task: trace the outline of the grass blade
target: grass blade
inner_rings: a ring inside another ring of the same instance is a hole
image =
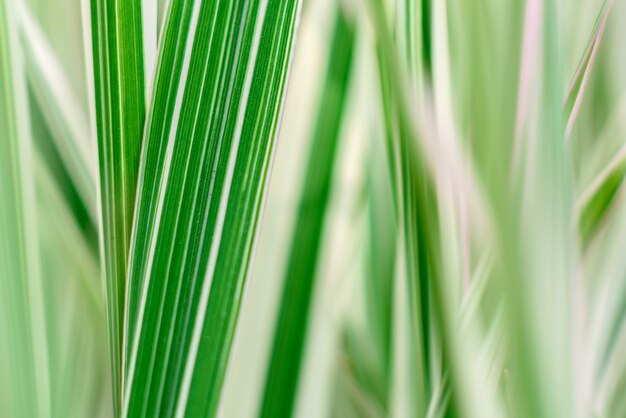
[[[121,388],[124,369],[122,362],[123,330],[123,312],[125,304],[126,279],[132,222],[139,170],[139,160],[150,84],[148,74],[153,63],[146,62],[150,56],[151,42],[157,42],[149,34],[156,31],[156,23],[150,18],[144,22],[151,14],[142,7],[142,0],[90,0],[90,29],[85,32],[91,35],[91,44],[87,55],[93,58],[93,97],[95,101],[95,125],[97,134],[100,174],[101,228],[107,301],[107,313],[111,354],[114,410],[118,413],[121,407]],[[154,22],[155,28],[147,27]]]
[[[267,374],[263,399],[259,413],[259,417],[288,417],[292,415],[306,335],[309,311],[313,291],[317,260],[324,220],[330,194],[334,162],[339,140],[339,134],[347,95],[355,35],[353,24],[340,10],[335,23],[327,72],[318,107],[318,113],[311,144],[295,228],[293,234],[285,273],[283,293],[275,331],[272,352]]]
[[[104,310],[104,296],[99,285],[100,274],[97,257],[86,240],[55,178],[43,159],[35,158],[35,168],[37,199],[37,218],[40,235],[40,249],[42,265],[42,277],[45,293],[46,321],[50,362],[51,398],[51,415],[55,417],[71,417],[111,415],[110,368],[107,347],[106,321]]]
[[[565,138],[568,139],[571,135],[573,127],[579,112],[583,97],[589,81],[590,74],[594,64],[605,29],[608,16],[614,0],[605,0],[600,11],[599,15],[590,40],[584,54],[567,91],[564,104],[568,117],[565,133]]]
[[[501,129],[517,134],[516,155],[506,152],[510,159],[522,158],[514,169],[520,169],[518,173],[512,172],[510,167],[498,167],[495,177],[503,178],[503,185],[492,180],[492,202],[497,211],[497,247],[499,254],[495,270],[496,281],[502,286],[504,299],[506,353],[507,375],[507,386],[511,391],[510,403],[513,410],[523,416],[543,416],[568,417],[573,415],[572,354],[570,336],[573,263],[577,255],[576,241],[571,227],[572,185],[569,168],[569,154],[564,141],[560,86],[562,82],[558,57],[557,5],[555,1],[527,3],[526,23],[521,33],[525,40],[535,40],[540,45],[533,58],[526,55],[527,50],[518,51],[528,72],[533,74],[525,87],[528,101],[524,110],[530,112],[518,126],[507,118],[515,113],[507,108],[507,117],[502,118]],[[516,70],[505,68],[510,77],[515,75]],[[495,141],[487,150],[497,152]],[[487,42],[482,48],[490,48]],[[490,100],[498,100],[494,97],[486,97]],[[513,143],[506,141],[507,148]],[[511,8],[511,15],[517,11]]]
[[[604,125],[594,143],[594,147],[585,156],[581,170],[580,192],[576,203],[575,212],[582,248],[586,249],[613,212],[611,208],[615,207],[616,196],[621,188],[626,172],[626,147],[623,140],[624,125],[624,116],[626,112],[626,100],[621,99]]]
[[[217,410],[243,290],[249,268],[284,96],[300,2],[295,0],[281,1],[207,1],[171,0],[161,38],[153,96],[145,136],[130,259],[127,328],[128,377],[125,385],[124,414],[136,416],[170,415],[183,416],[214,416]]]
[[[25,55],[26,70],[29,82],[51,132],[56,147],[86,207],[93,223],[97,223],[96,195],[97,165],[90,135],[87,116],[72,88],[71,84],[59,60],[35,19],[24,6],[20,13],[20,24],[22,44]]]
[[[407,133],[406,124],[402,125],[400,115],[403,111],[396,101],[398,97],[394,79],[397,75],[396,56],[389,58],[390,40],[387,27],[378,27],[383,42],[379,38],[378,51],[378,60],[384,118],[386,126],[388,153],[393,176],[397,215],[399,227],[399,241],[398,250],[403,253],[400,259],[404,265],[398,268],[402,281],[399,285],[403,290],[401,294],[407,294],[408,310],[409,382],[411,395],[407,407],[411,415],[421,416],[425,415],[430,392],[430,354],[431,342],[430,323],[430,272],[426,261],[428,257],[422,242],[417,242],[424,237],[420,226],[418,231],[419,217],[425,214],[417,207],[419,203],[416,196],[422,196],[426,189],[423,166],[416,162],[413,154],[415,150],[407,141]]]
[[[37,416],[46,417],[50,415],[50,396],[47,343],[44,321],[43,292],[40,273],[36,223],[33,215],[34,205],[34,178],[31,168],[31,139],[29,130],[26,86],[18,55],[18,36],[16,22],[16,2],[0,0],[0,129],[3,133],[0,142],[0,291],[2,299],[0,306],[0,399],[3,405],[3,413],[12,416]]]
[[[476,336],[466,330],[458,330],[459,289],[466,271],[452,247],[455,241],[463,241],[461,235],[470,231],[469,227],[451,240],[447,234],[456,234],[454,226],[444,224],[452,219],[448,213],[462,210],[449,204],[448,193],[453,192],[456,199],[466,202],[469,216],[467,220],[490,229],[481,217],[486,211],[473,171],[462,169],[470,166],[456,135],[449,94],[451,83],[447,76],[448,67],[447,48],[445,37],[433,45],[432,59],[437,72],[434,104],[424,90],[416,98],[400,63],[387,24],[380,17],[381,2],[371,2],[371,12],[378,44],[383,108],[388,131],[393,134],[389,144],[392,165],[397,168],[398,214],[400,222],[400,249],[404,252],[403,265],[397,266],[405,273],[403,289],[408,289],[410,351],[415,363],[409,364],[411,380],[408,404],[409,414],[418,416],[437,411],[427,411],[428,403],[445,392],[445,415],[499,416],[495,389],[484,387],[486,374],[473,363],[479,348]],[[447,33],[446,8],[438,4],[435,9],[432,22],[436,31]],[[436,131],[430,121],[434,119],[446,124]],[[446,378],[451,382],[447,390]],[[396,328],[400,334],[406,330]]]
[[[613,204],[616,195],[620,189],[626,174],[626,147],[623,147],[617,155],[610,161],[606,167],[597,177],[583,193],[578,204],[578,221],[579,231],[581,238],[581,244],[585,247],[590,241],[596,231],[606,217]]]

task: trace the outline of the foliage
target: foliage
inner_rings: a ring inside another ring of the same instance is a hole
[[[626,417],[626,258],[626,201],[623,185],[626,172],[626,60],[622,46],[626,5],[610,0],[340,0],[0,0],[0,415],[8,417],[343,417]]]

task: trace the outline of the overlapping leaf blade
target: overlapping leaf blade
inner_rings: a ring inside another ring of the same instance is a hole
[[[21,39],[25,57],[25,65],[30,87],[51,132],[52,142],[57,150],[59,156],[71,177],[72,183],[76,188],[92,222],[97,224],[97,189],[96,185],[98,168],[95,150],[92,149],[87,113],[82,107],[62,66],[60,61],[38,23],[26,8],[22,8],[20,14]]]
[[[572,132],[590,77],[590,74],[597,56],[600,45],[605,29],[610,10],[612,6],[613,0],[605,0],[602,5],[590,39],[566,94],[564,102],[564,109],[568,118],[565,130],[565,138],[568,139]]]
[[[408,322],[408,328],[394,331],[408,333],[408,382],[411,395],[404,406],[410,415],[425,415],[433,385],[433,375],[431,367],[431,350],[433,346],[431,327],[433,320],[431,313],[431,288],[433,277],[431,255],[425,241],[427,228],[437,208],[432,206],[433,190],[426,176],[424,162],[418,157],[415,138],[407,119],[407,112],[402,98],[412,93],[406,92],[399,93],[401,88],[408,88],[409,92],[420,91],[414,86],[421,86],[430,57],[426,58],[426,41],[423,36],[421,23],[410,17],[413,6],[407,3],[401,10],[407,19],[403,26],[395,27],[398,34],[398,47],[393,40],[390,28],[383,18],[384,2],[370,1],[370,12],[376,28],[377,54],[384,124],[387,138],[387,151],[393,183],[395,208],[398,221],[398,234],[399,244],[395,249],[400,253],[398,264],[400,294],[406,294]],[[417,51],[407,47],[416,43],[420,46]],[[419,6],[420,16],[428,11]],[[412,79],[411,87],[407,87],[406,79]],[[423,19],[431,19],[427,14]]]
[[[161,39],[153,96],[145,135],[129,268],[129,287],[127,303],[127,373],[123,413],[134,416],[172,415],[183,416],[215,416],[245,281],[249,268],[282,106],[300,1],[206,1],[172,0],[169,6]]]
[[[140,0],[90,0],[90,28],[84,32],[91,35],[91,51],[87,55],[93,58],[93,65],[88,67],[93,69],[93,97],[95,101],[95,127],[97,135],[100,176],[101,228],[106,289],[108,325],[112,364],[113,395],[115,411],[119,411],[121,403],[121,384],[124,371],[122,361],[123,326],[126,286],[126,277],[132,222],[137,185],[140,153],[150,84],[149,77],[154,45],[150,45],[151,33],[156,33],[156,23],[149,18]],[[151,9],[156,13],[156,5]],[[154,27],[147,27],[154,22]]]
[[[51,416],[56,417],[72,417],[110,415],[112,411],[110,388],[110,376],[104,303],[104,298],[99,285],[99,271],[96,257],[79,226],[70,207],[43,158],[35,158],[37,206],[42,274],[45,297],[46,322],[50,363],[51,399]]]

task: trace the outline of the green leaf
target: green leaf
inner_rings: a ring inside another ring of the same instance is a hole
[[[124,415],[139,416],[214,416],[217,410],[245,282],[249,269],[284,97],[300,2],[296,0],[242,1],[206,1],[172,0],[168,9],[160,42],[154,90],[145,133],[129,266],[127,310],[127,337],[128,372],[124,390]]]
[[[495,270],[496,280],[502,285],[505,316],[505,338],[509,343],[506,354],[507,369],[510,373],[511,405],[516,414],[523,416],[544,416],[567,417],[573,414],[573,375],[570,330],[573,325],[571,301],[572,280],[577,252],[575,235],[571,224],[573,185],[570,168],[570,154],[565,145],[561,87],[563,82],[558,56],[559,52],[557,6],[555,1],[533,1],[526,3],[525,25],[521,33],[524,40],[521,65],[531,76],[523,83],[524,77],[520,75],[520,93],[527,94],[529,115],[516,127],[508,121],[509,109],[503,110],[502,128],[515,133],[519,153],[503,160],[514,163],[514,167],[498,167],[489,181],[493,183],[492,199],[496,217],[498,259]],[[489,149],[492,156],[499,152],[497,142],[503,137],[494,135]],[[532,59],[526,55],[529,40],[535,40],[535,54]],[[495,109],[502,99],[491,98]],[[517,75],[513,68],[507,74]],[[513,141],[503,141],[508,147]],[[495,179],[502,180],[498,186]]]
[[[306,336],[309,313],[314,286],[323,226],[331,190],[335,158],[348,90],[355,35],[354,24],[339,10],[335,23],[325,81],[321,90],[307,164],[306,172],[299,199],[299,206],[284,276],[284,285],[267,374],[262,404],[259,413],[259,417],[290,417],[293,412]]]
[[[149,10],[153,9],[156,15],[156,4],[143,9],[141,0],[90,0],[90,27],[86,28],[86,36],[91,35],[91,43],[87,55],[92,57],[93,78],[92,95],[95,105],[94,121],[97,133],[100,176],[101,228],[110,348],[111,353],[114,411],[119,412],[121,405],[121,388],[124,371],[122,356],[125,296],[127,283],[126,279],[132,223],[138,178],[140,153],[147,106],[147,98],[150,93],[150,80],[154,46],[151,42],[156,32],[156,17],[152,20]]]
[[[0,0],[0,129],[2,136],[0,143],[0,352],[0,399],[4,415],[20,417],[46,417],[50,415],[50,394],[47,343],[44,317],[43,290],[40,273],[36,220],[34,214],[34,177],[32,171],[31,149],[32,145],[29,127],[26,86],[18,54],[18,43],[16,4],[12,1]]]
[[[447,40],[447,8],[445,3],[437,3],[433,12],[432,26],[437,38],[432,51],[434,86],[434,100],[413,81],[414,86],[407,82],[410,78],[403,67],[387,24],[381,17],[382,2],[370,2],[377,43],[384,117],[391,137],[388,142],[391,165],[396,169],[397,205],[400,228],[399,251],[399,270],[404,280],[399,295],[407,296],[408,314],[409,364],[394,364],[394,373],[402,373],[398,368],[409,369],[409,394],[404,402],[396,407],[408,409],[408,414],[419,416],[445,409],[446,415],[499,416],[495,388],[486,386],[486,373],[474,363],[479,349],[479,334],[473,329],[459,331],[459,291],[463,269],[456,265],[461,263],[454,248],[455,242],[463,240],[457,236],[469,231],[457,231],[452,223],[458,215],[460,199],[472,209],[485,211],[480,191],[472,174],[472,159],[465,160],[462,145],[455,134],[455,123],[449,96],[452,85],[448,75],[450,71]],[[402,326],[402,311],[396,310],[394,320]],[[397,326],[393,332],[406,333],[405,327]],[[440,404],[435,398],[440,396],[446,401]],[[429,402],[433,409],[427,410]]]
[[[31,87],[29,94],[31,126],[35,149],[40,157],[44,161],[68,205],[75,221],[79,226],[83,235],[96,255],[98,252],[98,241],[97,222],[95,223],[83,199],[75,181],[66,164],[61,151],[56,145],[53,130],[47,122],[40,105]],[[96,202],[93,202],[94,207]]]
[[[26,8],[22,8],[20,15],[21,38],[25,57],[26,70],[34,95],[52,134],[52,139],[65,166],[84,204],[93,223],[97,225],[97,165],[90,135],[88,118],[77,97],[59,59],[56,55],[37,22]]]
[[[398,88],[400,82],[396,82],[398,67],[396,55],[386,49],[392,47],[387,28],[379,25],[378,59],[383,111],[387,135],[387,152],[394,177],[395,200],[399,229],[399,240],[398,251],[402,252],[399,270],[402,280],[401,285],[408,301],[409,376],[411,397],[409,401],[410,415],[423,416],[426,412],[427,402],[431,395],[430,351],[431,345],[430,287],[431,275],[428,259],[427,248],[423,245],[424,233],[420,225],[427,225],[432,220],[419,218],[429,216],[419,208],[419,200],[424,198],[424,194],[432,193],[425,179],[424,167],[415,157],[416,150],[411,142],[406,122],[402,119],[405,111],[399,103]]]
[[[43,159],[39,157],[34,160],[37,191],[37,221],[39,227],[43,286],[45,294],[46,326],[50,362],[51,400],[51,415],[55,417],[74,417],[111,415],[110,373],[104,305],[104,296],[101,291],[97,256],[83,234],[63,194]]]
[[[580,191],[575,209],[575,213],[582,248],[586,250],[594,238],[615,212],[611,209],[614,207],[626,173],[626,147],[623,140],[624,125],[624,115],[626,111],[626,100],[621,99],[594,140],[593,148],[585,154],[580,171]]]
[[[368,202],[368,240],[364,282],[366,300],[365,311],[371,343],[376,354],[375,374],[380,376],[379,383],[372,389],[379,401],[383,410],[388,411],[391,392],[391,368],[393,345],[392,321],[396,249],[398,227],[396,218],[391,177],[382,137],[377,141],[373,141],[369,162],[370,170],[367,175],[369,191]]]
[[[566,140],[570,137],[573,127],[578,115],[585,91],[589,82],[590,74],[594,64],[605,29],[608,16],[614,0],[604,0],[589,41],[566,94],[564,104],[565,111],[568,118],[565,134]]]
[[[579,203],[578,222],[582,245],[584,246],[588,245],[592,237],[607,215],[614,202],[616,195],[620,189],[626,174],[626,148],[623,148],[597,177],[583,194]]]

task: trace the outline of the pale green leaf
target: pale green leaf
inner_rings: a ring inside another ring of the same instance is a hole
[[[5,415],[20,417],[50,416],[50,391],[47,344],[44,316],[43,293],[40,271],[36,220],[34,216],[34,178],[25,80],[18,52],[17,14],[14,1],[1,0],[0,5],[0,130],[2,134],[0,146],[0,293],[2,300],[0,308],[0,397]]]
[[[90,130],[86,112],[82,107],[60,62],[35,19],[26,8],[21,8],[20,24],[24,54],[26,59],[26,71],[35,96],[52,134],[52,138],[66,167],[87,209],[92,222],[97,225],[97,208],[96,184],[98,176],[95,150],[93,149],[94,141],[90,136]]]

